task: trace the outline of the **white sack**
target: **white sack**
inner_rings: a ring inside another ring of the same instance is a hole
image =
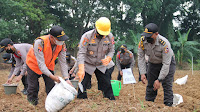
[[[174,98],[173,99],[173,106],[175,106],[183,102],[183,97],[179,94],[173,94]]]
[[[174,82],[180,85],[182,85],[186,84],[188,76],[188,75],[185,76],[181,78],[179,78]]]
[[[68,103],[74,99],[77,94],[77,92],[75,88],[74,88],[65,81],[60,77],[59,76],[60,83],[56,83],[56,84],[52,89],[47,96],[45,103],[45,109],[49,112],[56,112],[60,110],[65,107]]]

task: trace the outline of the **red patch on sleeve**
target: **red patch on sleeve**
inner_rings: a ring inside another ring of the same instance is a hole
[[[118,51],[117,58],[120,59],[120,53]]]
[[[38,46],[38,51],[41,52],[42,50],[42,48],[39,44]]]
[[[17,53],[21,58],[21,54],[20,51],[17,51]]]
[[[114,38],[113,36],[111,40],[112,44],[115,44]]]

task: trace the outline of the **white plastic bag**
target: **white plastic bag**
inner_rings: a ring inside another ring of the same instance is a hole
[[[188,75],[185,76],[181,78],[179,78],[174,82],[180,85],[182,85],[186,84],[188,76]]]
[[[173,106],[175,106],[183,102],[183,97],[179,94],[173,94],[174,98],[173,99]]]
[[[64,107],[71,101],[74,99],[77,94],[77,92],[75,88],[74,88],[65,81],[60,77],[59,76],[60,83],[56,83],[56,84],[52,89],[47,96],[45,103],[45,109],[49,112],[56,112],[60,110]]]

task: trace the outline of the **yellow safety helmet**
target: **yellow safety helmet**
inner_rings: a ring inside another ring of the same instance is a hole
[[[102,17],[100,18],[96,21],[95,26],[97,30],[98,33],[102,35],[108,35],[110,33],[111,29],[111,23],[109,19],[105,17]]]

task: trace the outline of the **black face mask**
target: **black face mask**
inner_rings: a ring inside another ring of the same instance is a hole
[[[6,52],[9,53],[13,53],[15,52],[11,49],[7,49]]]
[[[123,49],[121,49],[121,53],[125,53],[125,50]]]
[[[103,35],[100,35],[97,31],[96,36],[96,37],[100,39],[103,38]]]
[[[154,39],[150,37],[146,37],[147,42],[152,44],[154,41]]]

